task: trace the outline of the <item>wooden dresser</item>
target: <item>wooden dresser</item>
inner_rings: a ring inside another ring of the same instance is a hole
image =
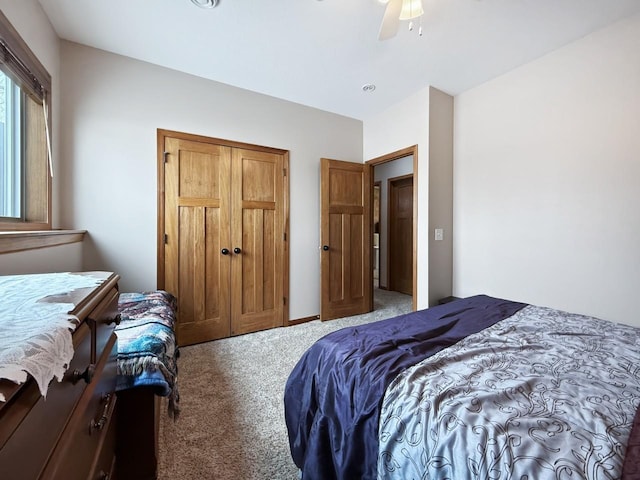
[[[116,402],[115,396],[117,344],[114,328],[119,319],[118,308],[118,276],[109,272],[89,272],[81,274],[97,277],[100,285],[89,288],[83,288],[46,299],[74,304],[71,312],[81,321],[73,334],[74,356],[61,382],[52,380],[45,399],[41,394],[35,381],[31,377],[23,384],[19,385],[0,379],[0,391],[8,401],[0,403],[0,478],[8,480],[54,479],[69,480],[79,479],[114,480],[115,465],[116,422],[114,417]]]

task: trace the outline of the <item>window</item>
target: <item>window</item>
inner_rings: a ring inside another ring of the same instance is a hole
[[[22,160],[21,149],[21,92],[19,87],[0,70],[0,183],[2,187],[0,199],[0,217],[21,219],[21,182]]]
[[[0,11],[0,230],[47,230],[51,228],[51,181],[49,157],[50,147],[48,114],[50,103],[51,77]]]

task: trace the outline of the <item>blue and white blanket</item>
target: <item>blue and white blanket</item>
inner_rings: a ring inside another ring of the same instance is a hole
[[[178,414],[177,362],[178,354],[174,330],[176,318],[177,301],[170,293],[162,291],[136,293],[120,293],[119,308],[122,320],[115,330],[118,338],[117,383],[117,391],[142,386],[153,387],[157,395],[169,397],[169,413]]]

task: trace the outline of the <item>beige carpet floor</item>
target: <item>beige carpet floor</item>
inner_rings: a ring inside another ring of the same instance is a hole
[[[290,458],[283,406],[284,387],[289,374],[305,350],[318,339],[334,330],[394,316],[411,311],[411,297],[394,292],[376,290],[373,313],[324,322],[314,321],[291,327],[279,328],[181,348],[178,383],[181,396],[181,413],[177,421],[170,420],[166,414],[161,415],[159,476],[161,480],[203,479],[230,480],[293,480],[298,478],[297,469]]]

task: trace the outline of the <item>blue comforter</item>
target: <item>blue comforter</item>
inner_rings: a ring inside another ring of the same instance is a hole
[[[285,416],[293,460],[302,472],[304,480],[357,479],[375,479],[378,453],[378,424],[382,400],[387,386],[400,372],[468,336],[490,326],[522,309],[525,304],[482,296],[477,296],[367,325],[342,329],[323,337],[305,353],[290,375],[285,390]]]

